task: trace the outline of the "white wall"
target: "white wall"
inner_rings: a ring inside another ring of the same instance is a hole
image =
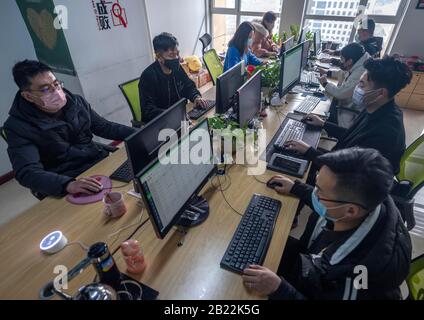
[[[283,7],[281,17],[281,34],[286,31],[290,38],[291,33],[290,29],[290,25],[296,24],[301,26],[304,10],[305,0],[283,0]]]
[[[205,0],[145,0],[146,2],[151,34],[153,38],[162,32],[169,32],[176,36],[180,44],[181,55],[184,56],[195,54],[201,57],[202,48],[198,38],[205,33]]]
[[[15,0],[2,0],[2,8],[0,11],[0,39],[1,43],[0,60],[0,86],[1,90],[0,99],[0,126],[2,126],[6,120],[11,106],[18,89],[13,80],[12,72],[12,68],[15,63],[24,59],[36,59],[34,48],[29,34],[27,31],[24,21],[16,4]],[[12,170],[7,153],[7,144],[0,138],[0,176]]]
[[[424,44],[422,32],[424,28],[424,10],[416,10],[417,0],[412,0],[407,10],[405,17],[401,26],[398,34],[394,42],[393,46],[391,50],[391,54],[398,53],[405,55],[416,55],[420,56],[424,59]]]
[[[146,66],[152,62],[152,55],[144,5],[143,1],[137,0],[125,0],[120,2],[126,12],[128,20],[128,28],[119,27],[99,32],[91,1],[55,0],[55,5],[64,5],[68,8],[69,22],[69,28],[64,32],[85,98],[99,114],[110,120],[129,125],[132,117],[127,103],[117,85],[139,77]]]

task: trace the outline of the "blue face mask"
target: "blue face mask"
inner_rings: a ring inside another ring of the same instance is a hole
[[[337,209],[349,205],[347,204],[346,204],[330,208],[328,208],[319,200],[317,195],[316,193],[316,189],[314,189],[314,190],[311,197],[314,210],[316,212],[322,217],[330,221],[335,222],[339,221],[345,218],[344,217],[344,216],[340,218],[333,218],[329,216],[328,215],[327,210]]]

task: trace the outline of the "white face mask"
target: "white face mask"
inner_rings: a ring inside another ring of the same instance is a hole
[[[372,100],[370,102],[369,99],[370,97],[375,96],[375,99],[379,95],[380,91],[380,89],[373,90],[369,91],[365,91],[361,88],[358,86],[356,86],[352,98],[353,103],[358,106],[366,107],[374,102],[375,102],[376,99]]]
[[[67,102],[66,96],[63,90],[59,89],[52,92],[50,92],[46,94],[39,98],[43,101],[43,105],[41,108],[45,111],[51,113],[55,113],[62,109],[66,104]]]
[[[248,41],[248,47],[250,48],[253,44],[253,38],[249,38]]]

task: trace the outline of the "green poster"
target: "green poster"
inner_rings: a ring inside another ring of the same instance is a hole
[[[65,37],[64,33],[62,29],[56,29],[54,25],[54,21],[56,17],[54,10],[55,6],[52,0],[15,0],[20,10],[29,32],[32,39],[37,56],[40,61],[50,66],[54,71],[66,74],[76,75],[75,69],[73,63]]]

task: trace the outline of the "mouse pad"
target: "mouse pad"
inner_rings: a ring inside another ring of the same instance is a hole
[[[97,194],[91,195],[68,195],[66,199],[66,200],[72,204],[78,205],[82,205],[95,203],[101,201],[107,193],[111,192],[112,188],[112,182],[110,178],[105,176],[97,175],[90,177],[95,179],[103,185],[103,190]]]

